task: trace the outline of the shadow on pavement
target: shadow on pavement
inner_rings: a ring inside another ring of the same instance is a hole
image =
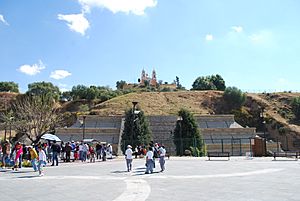
[[[123,171],[113,171],[110,173],[118,174],[122,173],[126,173],[129,172],[125,170]]]
[[[150,174],[145,174],[145,171],[142,172],[137,174],[131,175],[133,176],[137,176],[148,175],[160,173],[161,172],[154,172]]]
[[[34,172],[32,171],[23,171],[17,170],[19,171],[11,171],[12,174],[18,174],[27,173]]]
[[[31,175],[29,176],[24,176],[16,177],[19,179],[26,179],[39,177],[39,175]]]

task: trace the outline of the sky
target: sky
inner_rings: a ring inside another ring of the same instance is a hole
[[[107,0],[0,0],[0,81],[12,81],[18,83],[21,92],[26,92],[28,84],[42,81],[51,82],[63,91],[71,90],[74,85],[85,85],[108,86],[114,89],[117,81],[123,80],[129,83],[136,83],[143,69],[150,75],[153,69],[156,71],[158,80],[171,83],[178,76],[181,84],[189,90],[197,77],[218,74],[222,76],[228,86],[234,86],[249,92],[278,91],[300,91],[300,83],[299,79],[300,69],[300,0],[244,0]]]

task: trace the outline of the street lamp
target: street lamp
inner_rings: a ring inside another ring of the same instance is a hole
[[[14,118],[15,117],[10,117],[9,120],[9,126],[10,130],[9,134],[10,132],[9,140],[11,140],[11,133],[12,129],[11,125],[12,127],[12,122]]]
[[[6,141],[7,131],[7,123],[5,123],[5,127],[4,136],[4,141]]]
[[[132,113],[133,117],[132,119],[132,123],[131,130],[132,128],[131,133],[131,146],[133,146],[134,129],[134,125],[136,120],[135,119],[135,114],[138,114],[139,112],[140,111],[136,111],[136,106],[138,103],[137,101],[133,101],[132,104],[133,104]]]
[[[83,115],[82,127],[83,129],[82,136],[82,140],[86,139],[85,138],[85,130],[86,122],[85,124],[86,116],[87,115]]]
[[[261,129],[263,129],[264,139],[264,151],[266,157],[267,154],[266,139],[266,125],[265,127],[266,122],[264,118],[264,109],[266,108],[262,107],[261,106],[261,111],[260,115],[263,128]]]
[[[180,130],[180,134],[179,132],[180,136],[180,156],[184,155],[183,154],[183,150],[182,137],[182,120],[183,120],[182,116],[178,116],[177,119],[178,123],[179,121]]]

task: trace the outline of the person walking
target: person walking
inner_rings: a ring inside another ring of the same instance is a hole
[[[53,154],[52,165],[50,166],[54,166],[55,164],[56,161],[56,166],[58,166],[58,154],[59,154],[61,149],[59,145],[57,143],[56,145],[56,140],[54,140],[52,145],[51,147]]]
[[[46,162],[47,158],[46,160],[46,155],[44,151],[41,146],[38,147],[39,155],[38,153],[39,159],[38,166],[39,176],[43,176],[44,175],[43,166],[45,166]]]
[[[132,159],[133,161],[132,155],[133,151],[132,153],[132,147],[133,146],[129,145],[128,144],[127,149],[125,152],[125,155],[127,167],[127,171],[129,172],[132,171]]]
[[[102,147],[100,143],[98,142],[97,141],[96,148],[96,152],[97,156],[96,154],[97,160],[100,159],[101,159],[101,151]]]
[[[161,169],[161,171],[162,173],[165,169],[165,159],[166,151],[164,146],[162,144],[158,150],[160,159],[159,160],[160,165]]]
[[[15,155],[14,161],[14,165],[13,170],[19,171],[18,170],[19,167],[20,169],[20,161],[22,164],[23,145],[22,147],[22,144],[19,142],[17,142],[14,149]]]
[[[38,171],[37,166],[38,155],[35,149],[30,146],[28,147],[30,160],[33,168],[36,173],[37,169]]]
[[[146,170],[145,174],[149,174],[151,173],[152,175],[153,171],[154,163],[153,158],[153,154],[154,156],[152,149],[152,147],[150,147],[149,146],[148,151],[146,154]]]
[[[70,162],[72,148],[69,141],[68,143],[67,141],[65,148],[65,157],[66,155],[65,160],[66,162]]]
[[[2,160],[2,168],[4,168],[5,170],[6,166],[6,162],[9,161],[11,153],[11,145],[9,141],[7,139],[4,144],[2,149],[3,153]]]

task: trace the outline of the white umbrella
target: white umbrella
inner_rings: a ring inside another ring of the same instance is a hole
[[[47,133],[45,134],[40,138],[44,139],[54,141],[54,140],[58,142],[62,141],[55,135],[48,133]]]

